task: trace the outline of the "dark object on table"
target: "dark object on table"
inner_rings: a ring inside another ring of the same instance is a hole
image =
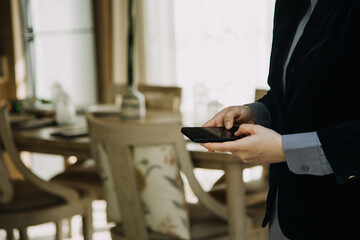
[[[14,129],[32,129],[44,127],[49,126],[55,126],[56,124],[56,122],[54,118],[42,118],[28,117],[28,119],[25,119],[25,118],[21,121],[20,122],[20,117],[11,117],[10,119],[11,123],[11,127]],[[13,120],[14,118],[15,120],[15,121]]]

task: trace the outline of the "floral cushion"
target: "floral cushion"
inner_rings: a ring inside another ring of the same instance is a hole
[[[174,236],[174,238],[190,239],[189,221],[186,206],[182,180],[180,174],[177,160],[173,145],[167,144],[165,145],[137,146],[133,148],[134,163],[136,167],[136,173],[138,185],[141,195],[143,207],[148,227],[155,232],[159,232]]]
[[[138,187],[141,197],[144,212],[148,228],[152,231],[166,234],[174,237],[174,239],[190,239],[189,220],[186,207],[183,185],[173,145],[167,144],[165,145],[156,145],[136,146],[132,148],[132,152],[135,168]],[[121,211],[118,207],[116,192],[117,191],[114,182],[106,148],[103,144],[98,144],[97,149],[101,160],[99,165],[106,193],[108,220],[118,223],[122,221]]]

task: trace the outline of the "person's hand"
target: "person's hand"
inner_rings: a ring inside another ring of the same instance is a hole
[[[270,129],[263,127],[259,125],[249,124],[242,124],[234,135],[238,136],[244,134],[250,135],[238,140],[225,142],[221,143],[209,143],[201,144],[211,152],[217,151],[220,152],[230,152],[235,155],[241,158],[244,162],[249,163],[258,164],[271,163],[282,162],[286,161],[283,149],[282,143],[282,139],[281,135],[274,131]]]
[[[234,124],[238,125],[244,123],[254,123],[254,114],[250,107],[246,106],[231,106],[224,109],[218,113],[212,118],[203,125],[203,127],[221,127],[225,126],[228,129],[232,128]]]

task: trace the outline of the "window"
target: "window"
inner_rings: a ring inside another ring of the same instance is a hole
[[[145,5],[146,24],[145,28],[146,36],[145,46],[147,58],[146,66],[147,72],[147,81],[152,83],[180,85],[183,89],[182,112],[192,115],[192,119],[186,119],[189,124],[201,125],[215,113],[223,107],[248,103],[254,100],[256,88],[267,89],[267,78],[270,55],[274,0],[254,0],[250,1],[238,0],[183,0],[165,1],[157,0]]]
[[[28,95],[46,99],[52,99],[52,87],[55,82],[59,82],[72,99],[76,105],[84,105],[96,102],[96,75],[94,38],[92,10],[92,1],[90,0],[22,0],[21,3],[23,22],[25,53],[27,62],[28,82]]]

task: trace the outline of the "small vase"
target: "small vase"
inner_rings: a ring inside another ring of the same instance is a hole
[[[142,119],[144,118],[146,113],[145,100],[144,95],[138,91],[136,87],[131,85],[128,85],[125,92],[122,97],[122,101],[120,115],[122,119],[127,120],[131,120]]]

